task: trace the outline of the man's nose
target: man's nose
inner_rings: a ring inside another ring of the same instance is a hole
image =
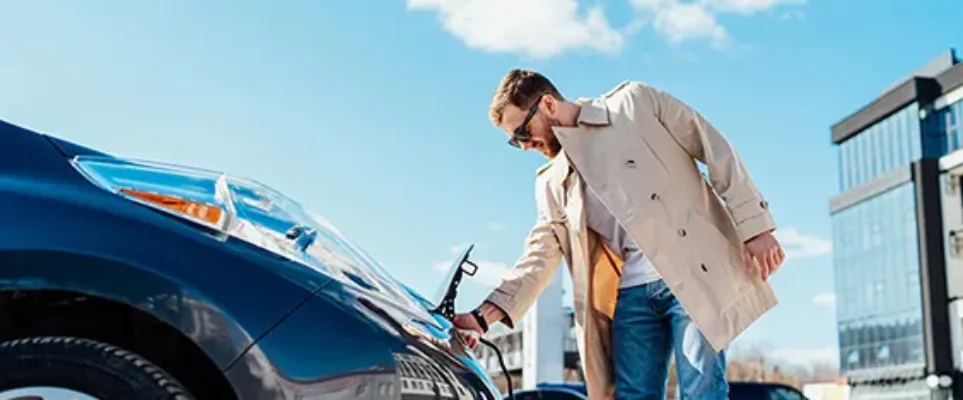
[[[521,148],[525,151],[527,151],[533,148],[534,148],[532,141],[522,141],[520,144]]]

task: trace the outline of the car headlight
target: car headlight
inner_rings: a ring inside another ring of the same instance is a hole
[[[171,165],[98,156],[79,156],[71,160],[71,164],[89,180],[99,187],[128,199],[172,214],[223,233],[228,231],[232,220],[237,214],[231,199],[229,187],[224,174],[206,170],[181,168]]]
[[[233,236],[273,253],[333,276],[326,263],[312,262],[296,247],[302,244],[285,236],[290,227],[309,226],[316,221],[300,214],[304,212],[297,204],[259,183],[220,172],[162,163],[100,156],[77,156],[70,163],[94,185],[128,200],[210,229],[215,239],[225,241]]]

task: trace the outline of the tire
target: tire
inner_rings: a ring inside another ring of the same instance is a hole
[[[192,396],[172,377],[164,371],[138,355],[108,344],[86,339],[66,337],[35,337],[8,341],[0,344],[0,399],[8,398],[6,392],[14,389],[43,386],[73,390],[101,400],[194,400]],[[42,398],[27,395],[26,399]]]

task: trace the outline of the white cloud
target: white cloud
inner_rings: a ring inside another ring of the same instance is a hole
[[[507,264],[501,262],[486,260],[472,260],[478,267],[474,276],[466,277],[463,282],[467,281],[486,286],[492,286],[497,285],[509,270]],[[451,267],[454,260],[449,261],[434,263],[434,269],[447,273]]]
[[[828,363],[834,366],[838,364],[838,349],[835,347],[823,347],[819,348],[794,348],[774,349],[768,354],[773,362],[805,366],[809,366]]]
[[[780,14],[779,19],[784,21],[793,19],[804,20],[805,18],[805,13],[800,10],[790,10]]]
[[[732,39],[727,31],[716,18],[718,14],[734,14],[749,15],[774,8],[783,5],[803,5],[807,0],[699,0],[693,1],[671,0],[630,0],[630,4],[646,18],[650,18],[655,31],[664,36],[670,43],[677,44],[690,40],[707,40],[714,46],[718,48],[724,47],[731,43]]]
[[[676,3],[676,0],[629,0],[631,5],[637,8],[647,10],[656,10],[663,9],[671,5]]]
[[[470,257],[471,261],[479,267],[474,276],[466,276],[463,282],[467,281],[477,285],[486,286],[496,286],[510,269],[506,263],[489,260],[480,260]],[[449,247],[449,251],[453,256],[451,259],[434,263],[433,269],[447,273],[451,271],[451,267],[455,260],[471,243],[464,243]],[[478,247],[477,243],[471,254],[477,254]]]
[[[821,256],[832,252],[832,242],[824,238],[802,234],[794,228],[787,228],[783,229],[777,229],[774,234],[779,241],[786,253],[787,259],[792,258],[801,258]]]
[[[783,5],[802,5],[806,3],[806,0],[703,0],[699,2],[707,8],[722,12],[742,14],[753,14],[761,11],[768,10]]]
[[[600,6],[596,5],[582,11],[577,0],[407,0],[408,10],[437,11],[444,29],[461,40],[470,48],[484,51],[521,53],[537,58],[547,58],[572,49],[590,49],[603,52],[619,52],[624,42],[624,35],[610,26]]]
[[[670,43],[677,44],[690,39],[708,39],[717,47],[723,46],[728,38],[728,34],[724,27],[719,24],[715,16],[704,7],[698,4],[686,4],[675,2],[657,11],[654,23],[654,28],[665,36]]]
[[[469,246],[472,245],[469,243],[461,243],[463,244],[454,245],[449,248],[449,252],[452,254],[458,255],[463,251]]]
[[[505,229],[506,227],[505,225],[500,223],[495,222],[491,222],[487,224],[487,228],[492,231],[501,231]]]
[[[671,43],[677,44],[690,40],[707,40],[716,47],[724,47],[732,41],[727,31],[716,17],[721,14],[735,14],[747,16],[774,9],[781,6],[801,6],[808,0],[626,0],[637,13],[623,28],[612,27],[598,1],[589,6],[586,0],[406,0],[408,10],[437,12],[442,28],[466,44],[469,48],[491,52],[522,54],[537,58],[547,58],[570,50],[585,49],[614,54],[621,50],[628,36],[634,34],[644,26],[650,25]],[[779,13],[781,19],[802,18],[802,11]]]
[[[835,306],[836,302],[836,297],[835,293],[829,292],[823,292],[815,295],[812,300],[813,304],[820,307],[831,308]]]

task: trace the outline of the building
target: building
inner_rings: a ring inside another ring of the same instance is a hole
[[[846,377],[853,399],[944,399],[949,389],[941,389],[941,385],[954,385],[955,398],[961,399],[959,315],[950,319],[951,299],[959,295],[963,259],[955,254],[954,229],[963,228],[960,196],[944,194],[947,189],[959,190],[959,179],[946,184],[946,178],[962,172],[963,154],[958,152],[963,143],[963,65],[952,49],[933,60],[859,110],[832,126],[832,140],[839,152],[839,193],[830,200],[834,248],[834,260],[841,373]],[[958,268],[948,275],[947,264]]]
[[[948,281],[949,318],[952,352],[952,361],[957,371],[963,370],[963,231],[963,196],[960,188],[963,184],[963,150],[957,150],[940,160],[943,195],[944,234],[947,239],[946,254],[947,281]],[[956,134],[963,134],[963,101],[957,103],[954,117],[956,124]],[[963,387],[963,377],[958,374],[954,379]],[[956,398],[963,398],[958,393]],[[957,93],[962,97],[963,93]]]

